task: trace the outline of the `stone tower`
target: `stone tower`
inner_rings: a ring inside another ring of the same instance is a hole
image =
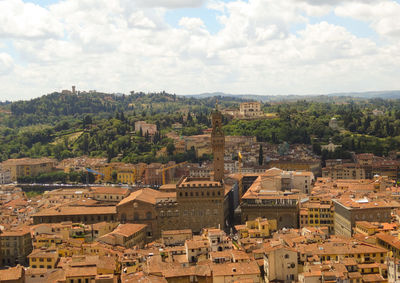
[[[222,182],[224,175],[224,158],[225,138],[224,134],[222,130],[222,115],[217,106],[216,105],[216,109],[212,113],[212,127],[211,140],[213,156],[214,172],[214,181]]]

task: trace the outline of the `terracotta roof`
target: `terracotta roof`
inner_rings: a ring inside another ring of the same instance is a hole
[[[380,208],[385,208],[390,209],[389,203],[385,200],[376,200],[362,199],[344,198],[340,198],[342,199],[337,199],[333,201],[349,209],[361,209]]]
[[[9,159],[3,162],[2,164],[7,166],[8,165],[36,165],[46,163],[56,163],[56,161],[55,159],[45,158],[22,158],[18,159]]]
[[[380,265],[377,263],[366,263],[362,264],[358,264],[358,268],[362,269],[369,268],[379,268]]]
[[[395,236],[384,233],[380,233],[374,236],[378,239],[385,242],[394,247],[398,249],[400,249],[400,240],[396,237]]]
[[[303,253],[309,255],[332,255],[339,254],[337,255],[348,254],[371,253],[384,253],[388,251],[381,247],[380,247],[365,243],[354,243],[350,241],[346,242],[335,242],[330,242],[323,243],[303,244],[298,244],[299,253]]]
[[[367,274],[362,276],[363,282],[386,282],[386,280],[379,274]]]
[[[129,190],[128,188],[110,187],[92,187],[91,189],[94,193],[103,194],[115,194],[124,195],[128,194]]]
[[[190,229],[185,229],[181,230],[166,230],[161,232],[162,236],[166,235],[170,235],[185,234],[192,234],[192,230]]]
[[[22,266],[16,266],[18,267],[14,267],[2,270],[1,268],[0,271],[0,282],[5,281],[16,281],[22,278],[24,270]]]
[[[362,276],[360,272],[349,272],[348,275],[349,279],[363,278],[362,277]]]
[[[134,273],[128,274],[122,273],[121,276],[121,282],[132,283],[167,283],[167,280],[163,277],[152,275],[146,275],[142,272],[137,272],[139,273]]]
[[[60,207],[45,209],[33,215],[34,216],[46,216],[69,215],[82,215],[103,214],[116,214],[116,207],[114,206],[83,206],[85,207],[79,206],[58,206]]]
[[[145,224],[133,224],[129,223],[127,224],[121,224],[112,232],[110,233],[115,234],[119,234],[123,236],[128,237],[140,231],[145,229],[148,226]]]
[[[75,277],[92,276],[96,276],[97,274],[97,267],[95,266],[87,267],[89,266],[84,266],[80,267],[66,267],[65,269],[67,278]]]
[[[56,250],[50,250],[34,249],[31,254],[28,256],[29,258],[34,257],[44,257],[48,258],[52,257],[54,258],[58,258],[58,254]]]
[[[185,246],[189,249],[210,248],[210,244],[208,240],[200,240],[194,239],[192,240],[186,240],[185,242]]]
[[[213,264],[210,266],[212,270],[213,274],[214,277],[219,276],[231,276],[252,275],[260,275],[260,271],[259,267],[256,262],[252,261],[250,262],[231,263],[219,264]]]
[[[155,204],[157,198],[168,197],[172,197],[176,196],[176,193],[172,193],[162,192],[148,188],[144,188],[136,191],[132,193],[127,197],[118,203],[118,206],[125,205],[125,204],[136,200],[152,204]]]
[[[198,265],[194,266],[187,267],[177,266],[165,266],[162,271],[164,277],[167,278],[179,277],[188,276],[203,276],[201,277],[207,276],[211,276],[211,270],[209,266],[207,265]]]

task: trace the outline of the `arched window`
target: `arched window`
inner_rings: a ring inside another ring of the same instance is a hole
[[[134,220],[139,220],[139,213],[138,212],[134,212]]]
[[[121,215],[121,222],[124,223],[126,222],[126,215],[127,214],[123,213]]]
[[[146,219],[152,219],[152,214],[149,210],[147,213],[146,211]]]

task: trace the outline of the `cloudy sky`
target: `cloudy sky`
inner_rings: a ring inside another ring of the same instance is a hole
[[[220,91],[231,93],[277,94],[312,94],[338,92],[400,89],[400,0],[159,0],[0,0],[0,100],[14,100],[30,98],[76,86],[80,90],[95,90],[108,92],[151,91],[164,90],[171,93],[186,94]]]

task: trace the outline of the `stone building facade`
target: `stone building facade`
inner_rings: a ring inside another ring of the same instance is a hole
[[[297,195],[293,196],[287,196],[276,194],[278,195],[272,195],[260,197],[261,196],[253,197],[248,197],[246,196],[242,198],[241,208],[242,218],[242,222],[245,222],[249,220],[253,220],[259,217],[265,218],[277,221],[278,225],[278,229],[289,228],[298,228],[299,226],[298,222],[299,216],[299,198]]]
[[[33,248],[31,234],[29,229],[19,229],[21,230],[16,230],[0,232],[0,256],[1,260],[0,262],[0,266],[14,266],[18,264],[27,264],[27,256],[31,253]]]
[[[161,234],[160,233],[159,224],[158,213],[156,209],[156,204],[159,199],[175,199],[175,193],[167,193],[147,188],[141,189],[132,193],[126,198],[119,203],[116,208],[117,210],[117,216],[118,220],[122,223],[130,223],[145,224],[147,225],[146,232],[146,236],[155,239],[159,238]]]
[[[261,110],[261,103],[259,102],[245,102],[240,104],[240,111],[239,109],[240,116],[250,118],[255,118],[259,117],[263,115],[263,113]]]
[[[276,220],[278,224],[278,229],[287,228],[298,228],[299,210],[299,195],[272,189],[270,186],[265,186],[263,179],[263,177],[268,177],[266,172],[264,175],[260,175],[253,183],[242,197],[240,205],[241,215],[241,222],[244,223],[249,220],[253,220],[259,217],[266,218],[269,220]]]
[[[224,228],[227,210],[224,209],[228,202],[225,199],[225,185],[221,182],[211,181],[206,178],[195,178],[187,177],[180,180],[177,185],[176,194],[176,199],[158,199],[156,207],[158,218],[158,222],[161,231],[169,230],[192,229],[194,233],[199,233],[204,227],[215,227]]]
[[[391,208],[390,204],[383,200],[371,200],[364,198],[366,199],[343,199],[333,200],[334,206],[334,226],[335,234],[350,237],[352,236],[356,221],[367,221],[371,222],[375,221],[380,222],[391,222]]]

